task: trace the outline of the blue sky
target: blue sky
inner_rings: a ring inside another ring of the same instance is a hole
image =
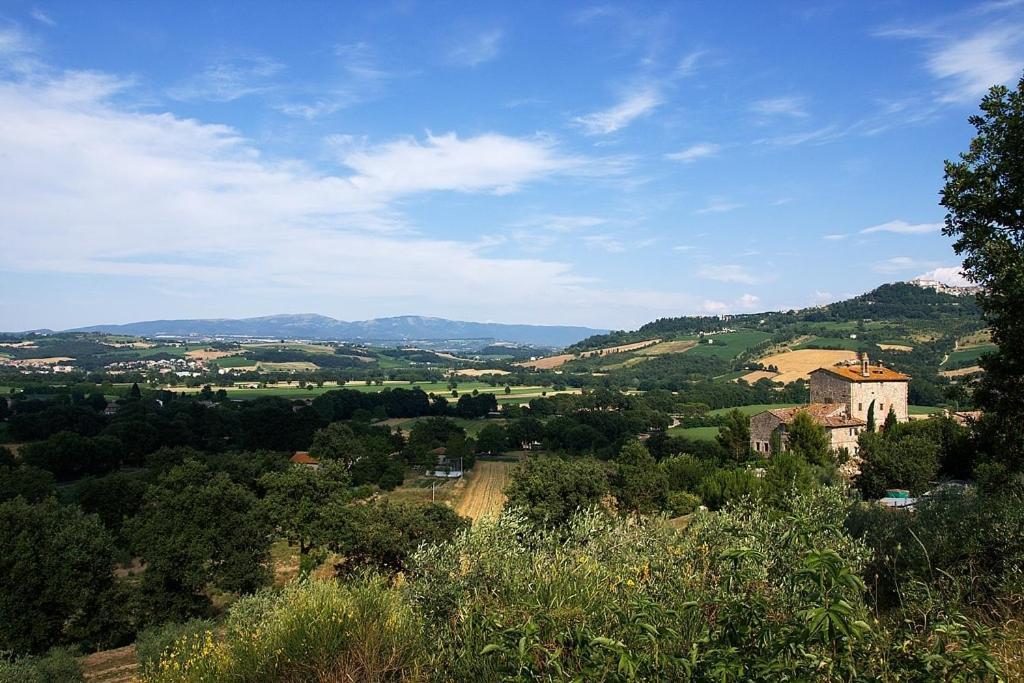
[[[313,311],[349,320],[410,313],[476,320],[630,328],[661,316],[790,308],[837,300],[888,282],[931,273],[955,281],[958,261],[940,232],[942,161],[964,149],[973,132],[966,120],[989,85],[1016,82],[1024,68],[1024,2],[619,3],[498,3],[8,2],[0,10],[0,329],[52,328],[156,318],[245,316]]]

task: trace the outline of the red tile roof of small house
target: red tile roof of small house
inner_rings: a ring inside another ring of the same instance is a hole
[[[291,456],[290,461],[296,464],[311,465],[318,464],[318,460],[310,456],[309,452],[303,451],[297,451]]]

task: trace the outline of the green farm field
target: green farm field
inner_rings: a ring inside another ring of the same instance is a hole
[[[682,437],[694,440],[703,441],[713,441],[716,437],[719,431],[718,427],[713,426],[709,427],[693,427],[689,428],[679,427],[673,427],[666,432],[670,436]]]
[[[955,351],[949,354],[948,358],[943,367],[950,368],[964,367],[977,364],[980,357],[985,354],[995,351],[998,347],[992,344],[981,345]]]
[[[712,356],[728,360],[732,359],[756,345],[770,338],[769,333],[758,331],[741,331],[710,336],[705,338],[703,342],[685,352],[689,355],[697,355]],[[713,341],[712,345],[707,343],[708,339]]]

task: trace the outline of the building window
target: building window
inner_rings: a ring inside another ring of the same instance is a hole
[[[863,410],[863,405],[862,403],[858,403],[858,412],[862,412]]]

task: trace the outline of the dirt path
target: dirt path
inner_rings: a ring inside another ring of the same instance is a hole
[[[135,648],[133,644],[121,648],[97,652],[84,657],[80,660],[86,682],[94,683],[131,683],[137,680],[138,667],[135,656]]]
[[[498,461],[477,461],[455,507],[457,513],[475,520],[496,516],[501,512],[506,499],[503,492],[509,481],[509,470],[513,463]]]

